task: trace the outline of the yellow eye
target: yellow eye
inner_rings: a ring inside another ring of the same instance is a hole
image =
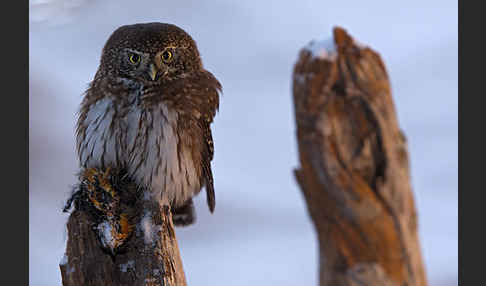
[[[169,62],[172,58],[173,55],[172,52],[167,50],[168,51],[164,51],[162,54],[162,58],[165,62]]]
[[[136,64],[140,62],[141,58],[140,55],[136,54],[131,54],[129,58],[129,59],[132,64]]]

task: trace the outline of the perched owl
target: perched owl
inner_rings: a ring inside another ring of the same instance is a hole
[[[187,225],[194,222],[195,216],[192,198],[205,186],[209,208],[212,213],[215,207],[215,198],[211,165],[213,154],[213,144],[210,126],[218,109],[221,86],[217,79],[204,68],[195,41],[185,31],[174,25],[162,23],[146,23],[123,26],[114,31],[103,48],[100,64],[94,79],[85,93],[80,109],[76,131],[77,150],[81,168],[112,168],[123,169],[139,185],[147,189],[147,194],[159,201],[169,203],[172,207],[174,214],[173,218],[176,225]]]

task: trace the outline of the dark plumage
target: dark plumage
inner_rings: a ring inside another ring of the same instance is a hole
[[[103,49],[100,65],[94,79],[86,92],[80,109],[76,132],[77,148],[82,168],[105,168],[112,167],[125,170],[139,185],[148,188],[155,199],[171,204],[174,210],[174,222],[179,225],[191,224],[194,220],[194,210],[191,198],[206,186],[208,207],[212,213],[215,206],[215,198],[211,165],[214,150],[210,125],[219,106],[220,83],[210,72],[204,69],[195,41],[181,29],[171,24],[155,23],[121,26],[109,38]]]

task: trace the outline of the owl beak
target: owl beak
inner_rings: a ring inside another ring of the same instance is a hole
[[[150,67],[149,75],[153,82],[156,79],[157,73],[158,72],[157,69],[154,64],[151,64]]]

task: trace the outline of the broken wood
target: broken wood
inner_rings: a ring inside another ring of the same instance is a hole
[[[410,180],[406,138],[399,127],[391,94],[390,82],[383,62],[378,54],[370,48],[357,43],[344,29],[336,27],[333,32],[334,40],[324,44],[313,42],[301,51],[293,72],[293,94],[300,162],[300,168],[295,171],[295,175],[305,198],[309,213],[315,226],[319,242],[320,286],[361,285],[396,285],[423,286],[427,285],[417,232],[417,217]]]
[[[72,198],[68,203],[67,209],[74,203],[74,210],[69,217],[67,225],[68,238],[65,255],[60,264],[63,286],[83,286],[90,285],[117,286],[160,285],[185,286],[186,282],[172,220],[172,215],[169,206],[160,206],[156,200],[146,198],[143,191],[138,189],[136,185],[117,172],[103,171],[91,169],[84,172],[80,177],[81,182]]]

